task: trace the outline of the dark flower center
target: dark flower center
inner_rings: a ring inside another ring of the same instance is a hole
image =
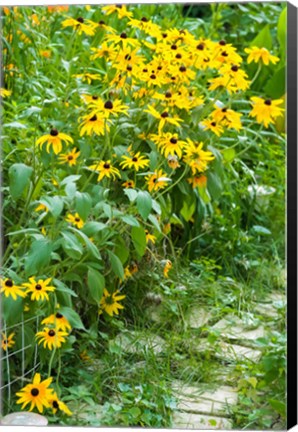
[[[222,109],[223,114],[224,113],[227,112],[227,108],[225,107],[223,108]]]
[[[61,319],[63,316],[61,313],[57,312],[56,314],[56,318]]]
[[[91,117],[89,121],[91,121],[92,122],[97,120],[97,118],[96,113],[92,118]]]
[[[125,39],[127,38],[127,34],[124,32],[123,31],[120,35],[120,38]]]
[[[151,80],[152,79],[156,79],[156,75],[155,74],[151,74],[153,75],[150,75]]]
[[[181,59],[182,57],[183,56],[179,53],[177,53],[175,57],[177,58],[175,59]]]
[[[186,71],[186,67],[185,66],[181,66],[179,69],[180,72],[185,72]]]
[[[221,40],[220,42],[219,40],[219,44],[222,46],[225,46],[226,45],[226,41],[225,40]]]
[[[157,178],[155,178],[152,180],[154,184],[155,183],[157,182]],[[145,233],[148,234],[148,231]]]
[[[92,96],[92,100],[98,100],[98,96],[94,95]]]
[[[55,336],[56,333],[55,332],[52,328],[48,333],[48,335],[52,337]]]
[[[173,144],[175,144],[179,141],[175,138],[173,136],[170,140],[170,142]]]
[[[167,37],[167,33],[162,33],[162,37],[165,38]]]
[[[132,71],[132,69],[133,69],[131,65],[128,65],[126,69],[128,70],[126,71]]]
[[[111,101],[107,101],[104,105],[104,108],[108,109],[112,109],[113,107],[113,103]]]
[[[79,17],[78,19],[77,17],[77,21],[80,23],[84,23],[84,19],[81,17]]]
[[[148,22],[148,19],[146,17],[142,17],[141,20],[143,22]]]
[[[145,73],[148,72],[148,69],[144,68],[146,69],[143,69],[144,74]]]
[[[215,127],[216,126],[216,122],[212,122],[211,125],[211,126]]]
[[[196,48],[199,50],[204,50],[204,44],[200,43],[201,44],[198,44]]]
[[[205,58],[203,61],[207,63],[208,62],[211,60],[209,58]]]
[[[137,157],[133,157],[132,160],[133,162],[137,162],[138,160],[138,158]]]
[[[40,391],[36,388],[33,388],[31,391],[31,395],[35,397],[38,396],[39,392]]]
[[[168,112],[163,112],[161,115],[162,118],[166,118],[169,117],[169,116]]]
[[[12,280],[9,279],[5,281],[5,286],[10,287],[14,286],[13,285],[13,284]]]
[[[237,72],[239,68],[237,67],[239,66],[233,65],[231,68],[231,69],[233,72]]]
[[[106,169],[110,169],[110,164],[108,163],[106,163],[102,166]]]
[[[177,50],[177,45],[173,44],[171,47],[172,50]]]
[[[264,103],[269,106],[273,103],[270,101],[272,100],[268,99],[267,100],[266,99]]]
[[[171,92],[166,92],[165,95],[166,98],[171,98],[172,96]]]
[[[53,408],[58,409],[59,407],[59,405],[57,401],[53,401],[52,406],[53,404]]]
[[[131,56],[128,54],[125,55],[125,60],[131,60]]]
[[[67,158],[69,162],[70,161],[74,159],[75,158],[71,155],[70,154]]]
[[[41,290],[42,288],[43,287],[39,284],[36,284],[35,287],[36,290]]]
[[[162,66],[158,66],[157,69],[158,70],[162,70]]]
[[[52,136],[57,136],[59,133],[57,129],[51,129],[50,134]]]
[[[222,56],[227,57],[228,55],[229,54],[225,51],[223,51],[222,54]]]
[[[1,342],[6,345],[7,343],[8,345],[8,341],[9,340],[5,339]]]
[[[117,4],[116,7],[117,8],[121,9],[122,7],[122,5],[121,4]]]
[[[100,25],[104,25],[105,23],[103,20],[99,21],[98,25],[99,24]]]
[[[80,222],[80,218],[77,217],[73,220],[75,220],[75,222]]]
[[[176,80],[176,78],[177,77],[173,76],[171,78],[172,81]]]

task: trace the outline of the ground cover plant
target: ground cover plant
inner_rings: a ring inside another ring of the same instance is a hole
[[[203,306],[212,314],[210,325],[231,313],[247,321],[252,328],[262,325],[268,333],[256,342],[263,355],[260,363],[236,360],[228,379],[238,387],[239,402],[230,414],[235,428],[268,428],[285,423],[285,332],[283,303],[272,321],[253,309],[272,292],[285,293],[284,233],[285,133],[286,6],[279,2],[253,4],[57,6],[2,8],[2,48],[3,72],[1,86],[2,130],[2,173],[3,269],[1,274],[3,414],[21,410],[43,413],[52,424],[171,427],[178,400],[170,385],[175,379],[191,383],[225,382],[218,370],[232,366],[216,358],[219,333],[204,325],[194,336],[187,322],[194,306]],[[206,337],[212,348],[205,352],[197,352],[197,341]],[[153,333],[157,340],[155,350],[144,343]]]

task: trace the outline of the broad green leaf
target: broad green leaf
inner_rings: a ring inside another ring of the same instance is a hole
[[[115,254],[110,251],[108,251],[108,253],[112,269],[116,276],[118,276],[121,280],[124,279],[124,271],[123,266],[119,258]]]
[[[117,243],[115,245],[115,254],[118,256],[122,263],[123,264],[126,262],[129,256],[129,249],[126,244],[123,238],[122,237],[118,237],[117,239]]]
[[[156,217],[157,216],[155,216],[152,214],[150,214],[148,218],[149,220],[160,233],[161,231],[160,225],[159,223]]]
[[[269,49],[267,50],[271,50],[272,46],[272,39],[270,31],[269,25],[266,25],[259,33],[256,37],[250,44],[251,47],[255,46],[261,48],[263,47]]]
[[[278,39],[281,49],[282,54],[283,56],[285,55],[286,47],[287,25],[287,6],[286,4],[280,15],[278,22],[277,29],[277,33]]]
[[[248,382],[253,386],[251,387],[256,388],[258,381],[256,377],[249,377],[248,379],[247,377],[247,382]]]
[[[75,194],[75,208],[78,213],[83,220],[85,221],[89,215],[91,208],[92,204],[92,200],[90,195],[86,192],[82,193],[77,191]]]
[[[12,165],[9,169],[9,186],[11,195],[13,199],[17,199],[21,197],[24,190],[29,184],[30,180],[33,170],[32,168],[24,164],[20,163],[17,163]]]
[[[133,227],[131,231],[131,235],[132,241],[137,252],[140,256],[141,258],[144,254],[146,249],[146,236],[145,231],[143,227]]]
[[[44,197],[39,200],[39,202],[47,206],[47,207],[53,216],[56,218],[61,214],[64,205],[63,198],[59,196],[56,196],[52,197]]]
[[[87,276],[87,281],[91,297],[97,302],[99,303],[102,297],[104,288],[105,286],[105,280],[104,276],[97,271],[91,268],[89,268]]]
[[[60,186],[66,185],[70,183],[74,183],[75,182],[81,178],[81,175],[71,175],[66,177],[61,181],[60,185],[62,185]]]
[[[3,294],[1,301],[2,305],[2,317],[5,321],[7,326],[8,325],[12,325],[21,321],[23,311],[24,303],[24,299],[18,296],[16,301],[11,296],[7,297],[6,298]],[[2,332],[3,330],[3,325],[2,327]]]
[[[134,217],[130,215],[124,215],[120,217],[122,218],[121,219],[126,223],[131,226],[134,226],[139,227],[140,225],[137,219]]]
[[[27,126],[25,124],[18,122],[14,121],[16,122],[7,123],[9,124],[4,124],[3,127],[11,128],[26,129],[27,129]]]
[[[226,149],[222,151],[224,161],[228,163],[232,162],[234,160],[236,153],[234,149],[235,148],[226,148]]]
[[[187,222],[191,219],[195,211],[196,205],[196,203],[194,199],[190,200],[186,200],[186,198],[183,202],[183,206],[181,210],[180,209],[180,213]]]
[[[126,194],[127,196],[128,197],[130,202],[134,202],[136,199],[138,195],[138,192],[136,190],[127,188],[128,189],[124,189],[125,196]]]
[[[152,208],[152,199],[150,195],[147,191],[141,191],[138,193],[137,202],[136,200],[137,206],[137,208],[140,214],[144,220],[147,220],[148,217]]]
[[[25,269],[26,275],[31,275],[38,274],[43,268],[49,264],[51,257],[52,248],[52,244],[48,240],[44,238],[39,240],[35,240],[31,245],[30,249],[25,261]]]
[[[64,307],[60,307],[59,310],[67,319],[73,328],[81,329],[85,330],[85,328],[82,322],[80,317],[77,312],[75,312],[72,308],[63,306]]]
[[[77,297],[77,295],[73,290],[68,287],[62,282],[59,280],[55,278],[53,280],[53,284],[56,288],[57,291],[64,292],[70,295],[71,296]]]
[[[107,229],[107,225],[103,223],[99,222],[91,221],[93,222],[87,222],[83,227],[81,231],[83,232],[89,237],[94,235],[100,231]]]
[[[209,171],[207,176],[208,178],[207,182],[208,186],[208,190],[212,198],[215,200],[219,198],[221,194],[222,188],[223,188],[222,183],[219,177],[219,176],[214,173],[210,172]]]
[[[269,401],[270,405],[274,408],[275,412],[276,410],[284,419],[286,415],[286,407],[285,403],[281,402],[277,400],[271,399],[269,399]]]
[[[76,236],[68,232],[63,231],[61,233],[64,239],[63,243],[62,241],[62,246],[67,255],[77,260],[80,259],[83,253],[83,249],[81,244],[77,238],[76,237]]]
[[[88,250],[93,256],[99,260],[101,259],[101,256],[97,248],[94,243],[92,243],[90,239],[81,231],[73,227],[68,228],[73,231],[82,238],[85,243]]]
[[[277,99],[282,97],[285,93],[286,75],[286,68],[282,67],[275,72],[271,79],[267,82],[265,88],[264,86],[264,90],[267,95],[273,99]]]
[[[256,225],[255,224],[252,228],[252,230],[258,234],[263,235],[270,235],[272,234],[271,231],[266,228],[262,226]]]

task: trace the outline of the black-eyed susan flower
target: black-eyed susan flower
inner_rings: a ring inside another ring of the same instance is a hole
[[[7,97],[11,95],[11,90],[8,90],[4,88],[0,88],[0,97],[5,98],[3,97]]]
[[[57,330],[67,331],[71,330],[71,326],[69,322],[65,316],[61,313],[59,311],[53,314],[52,314],[46,318],[40,323],[43,325],[54,325]]]
[[[103,42],[100,47],[97,48],[93,47],[92,46],[91,51],[94,53],[90,56],[90,60],[95,60],[98,58],[106,58],[107,60],[111,60],[115,58],[117,54],[117,49],[112,45],[110,45],[105,42]]]
[[[247,59],[247,63],[249,64],[249,63],[253,62],[257,63],[261,61],[265,65],[269,65],[270,62],[274,64],[275,64],[280,60],[277,56],[271,55],[269,51],[265,48],[264,47],[260,48],[255,46],[251,48],[245,48],[245,52],[249,55]]]
[[[183,120],[176,116],[170,116],[169,112],[167,111],[160,113],[153,107],[149,105],[147,110],[144,111],[148,113],[159,120],[158,132],[161,133],[162,130],[166,124],[170,124],[179,127],[181,122],[183,121]]]
[[[51,129],[50,134],[45,135],[36,140],[36,145],[43,146],[43,144],[47,143],[46,148],[46,150],[49,154],[50,150],[51,145],[55,154],[59,154],[62,150],[62,144],[64,141],[67,146],[69,144],[67,143],[72,143],[74,142],[72,138],[66,134],[60,132],[56,129]]]
[[[116,292],[110,293],[105,287],[103,294],[103,296],[100,302],[100,306],[99,313],[103,313],[101,312],[104,311],[113,318],[113,314],[119,315],[119,309],[124,309],[124,306],[123,306],[118,302],[122,300],[127,296],[123,295],[118,295],[120,294],[119,290],[115,291]]]
[[[156,236],[155,236],[152,234],[147,230],[145,230],[146,240],[146,244],[152,243],[155,244],[156,240]]]
[[[191,169],[193,174],[204,172],[207,168],[210,161],[211,161],[215,158],[211,151],[203,151],[203,142],[196,143],[191,140],[188,137],[186,141],[188,144],[185,148],[185,155],[184,160],[188,166],[189,165]]]
[[[257,97],[251,97],[253,108],[249,114],[250,116],[255,117],[257,122],[264,125],[268,129],[269,124],[275,122],[275,119],[283,114],[284,109],[277,106],[283,103],[282,99],[273,100],[269,99],[265,99]]]
[[[90,136],[93,132],[97,135],[104,135],[105,132],[109,132],[110,128],[107,120],[100,113],[96,114],[93,113],[82,117],[82,122],[80,125],[80,136],[82,136],[86,134]]]
[[[169,277],[168,274],[170,270],[172,267],[172,262],[170,260],[166,260],[163,270],[163,274],[165,278],[168,278]]]
[[[98,99],[93,101],[89,106],[93,110],[91,115],[95,115],[105,117],[103,118],[108,118],[111,116],[116,116],[116,117],[121,113],[127,114],[128,106],[124,105],[120,100],[113,100],[103,101],[102,99],[98,98]]]
[[[123,183],[122,184],[123,187],[126,188],[135,188],[135,182],[132,180],[128,180]]]
[[[49,403],[52,410],[52,413],[56,415],[57,411],[61,411],[70,416],[72,415],[72,413],[69,409],[65,403],[58,399],[56,392],[54,392],[49,398]]]
[[[101,161],[93,165],[89,166],[89,170],[90,169],[99,173],[98,178],[97,180],[100,181],[105,177],[116,179],[116,177],[121,177],[119,170],[117,168],[113,167],[110,160],[106,160],[108,161]]]
[[[7,351],[7,349],[13,347],[13,346],[15,343],[15,341],[13,340],[15,333],[11,333],[10,335],[6,337],[5,333],[2,332],[1,342],[1,346],[4,351]]]
[[[68,11],[69,7],[68,5],[64,6],[47,6],[48,11],[51,12],[61,12]]]
[[[66,217],[65,220],[75,226],[79,229],[80,229],[84,226],[84,222],[80,217],[78,213],[75,213],[75,215],[73,215],[69,213]]]
[[[241,118],[242,114],[238,113],[231,109],[226,107],[219,107],[216,105],[214,105],[215,110],[211,112],[210,116],[211,116],[214,121],[218,123],[219,122],[222,126],[226,126],[230,129],[234,129],[238,131],[242,128]]]
[[[17,300],[18,297],[22,297],[22,298],[26,297],[26,293],[22,287],[14,284],[13,280],[9,278],[3,279],[5,280],[0,279],[1,290],[0,291],[4,293],[5,297],[9,297],[9,296],[13,298],[13,300]]]
[[[95,32],[95,26],[93,22],[89,20],[87,20],[82,17],[78,17],[77,19],[69,18],[68,18],[62,22],[62,27],[71,27],[75,29],[78,33],[79,35],[83,33],[87,34],[85,35],[93,36]]]
[[[50,408],[49,399],[53,394],[53,389],[48,388],[52,382],[52,378],[51,377],[41,382],[41,377],[39,373],[36,373],[33,379],[32,383],[28,384],[15,395],[19,396],[19,400],[15,403],[19,404],[23,404],[21,409],[24,409],[30,402],[31,404],[29,411],[31,411],[36,407],[41,414],[44,408]]]
[[[138,267],[136,263],[131,263],[131,264],[125,267],[124,272],[124,280],[125,280],[133,276],[133,274],[137,273],[138,271]]]
[[[107,15],[109,15],[116,12],[118,16],[119,19],[128,18],[132,17],[133,13],[128,11],[126,6],[124,5],[108,5],[101,8],[101,10]]]
[[[41,211],[48,212],[48,207],[45,205],[41,203],[39,203],[39,204],[35,209],[36,212]]]
[[[160,152],[166,157],[170,155],[176,155],[180,158],[182,157],[182,153],[183,149],[186,144],[186,142],[180,139],[179,138],[177,133],[173,133],[175,134],[168,132],[170,133],[157,134],[159,135],[155,134],[150,135],[150,139],[156,144]]]
[[[48,292],[52,292],[56,290],[54,286],[50,286],[49,284],[53,278],[49,278],[45,280],[40,279],[36,282],[35,277],[29,277],[29,282],[21,284],[27,288],[26,293],[26,294],[30,294],[31,292],[31,299],[32,301],[37,300],[35,301],[42,300],[49,300],[49,297]]]
[[[48,349],[51,350],[54,348],[60,348],[62,344],[66,341],[65,337],[68,336],[68,333],[64,331],[56,329],[46,327],[41,331],[36,333],[36,339],[39,339],[38,344],[39,344],[43,343],[43,347]]]
[[[77,160],[80,154],[80,151],[75,151],[78,149],[74,148],[69,152],[64,154],[62,153],[58,156],[59,162],[59,164],[67,164],[70,166],[75,166],[77,162]]]
[[[145,177],[147,184],[149,192],[156,191],[165,188],[170,180],[171,179],[167,178],[165,172],[164,174],[162,170],[157,170],[157,171],[150,175]]]
[[[81,74],[77,74],[72,76],[74,77],[82,80],[82,82],[86,82],[85,81],[89,84],[90,84],[95,80],[101,80],[102,78],[103,77],[99,74],[83,73]]]
[[[150,162],[149,159],[146,159],[145,156],[141,155],[139,151],[135,154],[131,154],[131,156],[127,156],[123,155],[122,158],[123,160],[124,161],[120,162],[120,167],[121,165],[123,169],[128,168],[132,168],[138,171],[148,166]]]
[[[126,32],[122,32],[119,34],[109,34],[105,36],[105,41],[112,43],[115,45],[118,45],[123,48],[127,48],[127,46],[138,47],[140,46],[140,42],[136,39],[129,37]]]
[[[239,90],[243,91],[248,89],[251,82],[247,80],[248,75],[237,65],[226,64],[222,66],[219,70],[220,76],[209,80],[210,84],[209,89],[211,90],[215,90],[220,87],[226,88],[228,92],[233,93]]]
[[[169,155],[167,158],[167,162],[169,167],[174,170],[180,167],[179,161],[177,156],[175,155]]]
[[[205,120],[201,122],[201,123],[205,130],[210,130],[219,137],[220,136],[221,136],[224,131],[220,123],[215,121],[214,119],[205,119]]]

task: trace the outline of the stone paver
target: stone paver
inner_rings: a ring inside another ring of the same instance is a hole
[[[215,429],[228,430],[232,428],[232,423],[226,418],[207,415],[196,414],[190,413],[176,412],[173,417],[173,421],[172,428],[194,429],[203,430],[213,430]]]
[[[238,317],[234,315],[227,315],[221,320],[216,323],[212,328],[214,330],[220,330],[222,336],[231,339],[239,339],[248,340],[252,341],[258,338],[265,336],[265,329],[261,326],[255,329],[246,329],[245,322]]]
[[[260,350],[246,347],[240,345],[227,343],[228,342],[219,341],[214,345],[209,343],[207,339],[201,339],[197,348],[198,352],[211,351],[215,357],[225,360],[232,361],[250,360],[256,362],[261,358],[262,353]]]
[[[194,308],[192,309],[191,309],[187,316],[186,321],[189,327],[193,329],[201,328],[202,327],[208,322],[211,317],[211,315],[206,309],[200,308]]]
[[[118,334],[114,340],[114,344],[115,343],[120,346],[125,352],[133,354],[143,352],[144,350],[151,349],[153,350],[155,354],[160,354],[163,350],[165,345],[165,341],[161,337],[151,334],[147,334],[136,332],[126,332]]]

